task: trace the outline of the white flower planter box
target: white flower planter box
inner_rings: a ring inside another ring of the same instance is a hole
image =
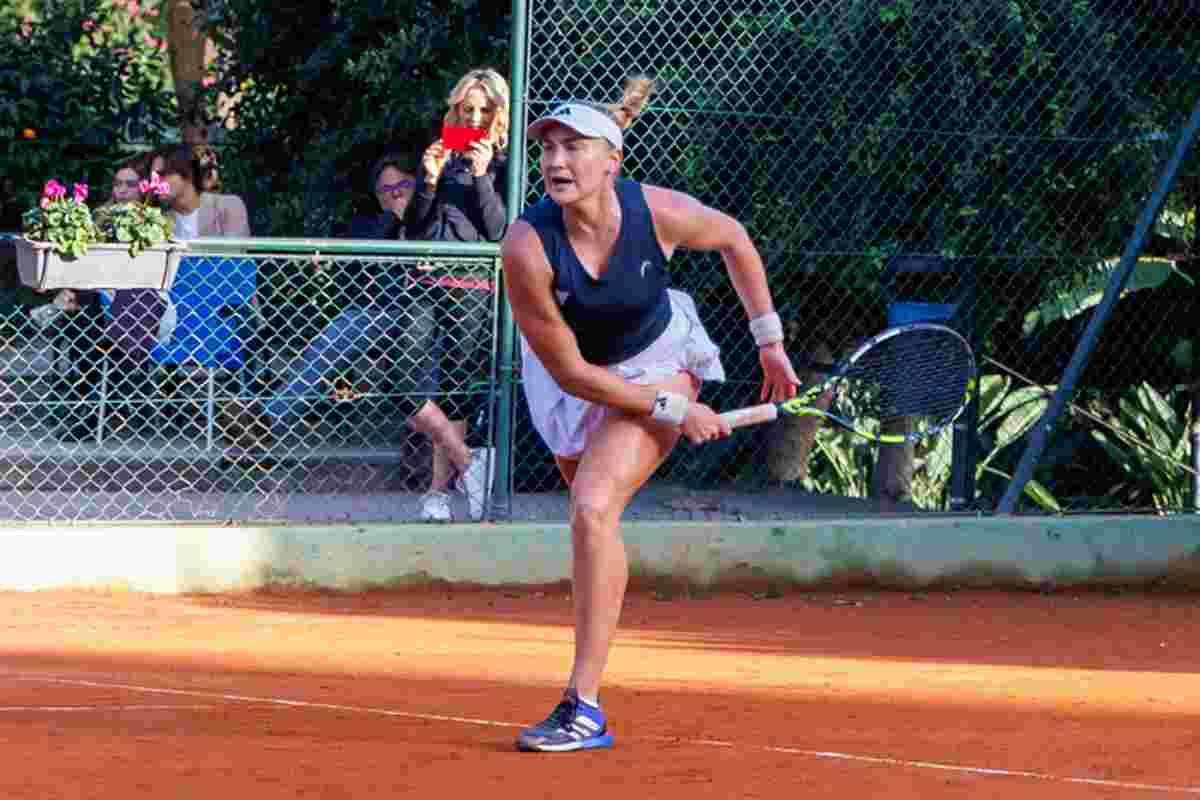
[[[36,289],[72,288],[77,289],[134,289],[143,288],[167,290],[173,285],[181,256],[187,249],[186,243],[172,241],[146,249],[135,258],[130,258],[128,244],[92,244],[83,257],[76,259],[65,258],[56,253],[52,244],[18,237],[16,241],[19,273],[22,283]]]

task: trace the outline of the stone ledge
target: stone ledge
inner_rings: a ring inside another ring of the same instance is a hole
[[[910,516],[884,519],[805,520],[781,522],[635,522],[623,526],[633,578],[670,587],[704,589],[755,587],[768,591],[789,587],[960,588],[1037,588],[1097,586],[1200,588],[1200,518],[1189,516],[980,517],[976,518]],[[569,531],[563,523],[513,523],[493,525],[227,525],[162,523],[68,524],[37,523],[0,526],[0,590],[33,590],[63,588],[112,589],[166,593],[243,591],[281,585],[349,591],[433,582],[474,585],[546,585],[569,579]]]

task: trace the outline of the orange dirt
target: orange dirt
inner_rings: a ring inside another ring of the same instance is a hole
[[[1194,596],[1006,593],[817,593],[762,600],[735,593],[663,601],[643,590],[629,597],[603,697],[618,743],[613,751],[563,755],[521,754],[511,748],[517,729],[547,713],[571,661],[570,601],[564,590],[459,590],[443,586],[424,591],[335,595],[293,593],[179,597],[89,593],[0,593],[0,796],[7,799],[102,798],[608,797],[625,786],[647,798],[1023,798],[1200,796],[1200,607]]]

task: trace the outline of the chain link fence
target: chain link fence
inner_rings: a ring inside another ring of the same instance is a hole
[[[876,448],[808,420],[784,420],[712,446],[678,449],[656,479],[714,489],[784,484],[855,497],[881,492],[927,509],[992,509],[1004,489],[1027,433],[1043,412],[1200,89],[1200,36],[1185,3],[1084,0],[927,2],[865,0],[530,0],[527,103],[530,119],[566,98],[617,101],[625,77],[642,73],[657,78],[657,92],[628,135],[623,170],[629,177],[686,191],[742,220],[761,249],[792,353],[827,361],[891,322],[944,319],[972,336],[984,372],[981,398],[955,432],[911,450]],[[1195,178],[1184,177],[1154,235],[1141,244],[1142,257],[1026,496],[1025,509],[1194,509],[1189,432],[1195,365]],[[721,409],[755,401],[759,370],[743,312],[716,256],[681,253],[671,263],[675,284],[695,295],[707,326],[722,349],[729,382],[706,386],[701,399]],[[515,450],[517,490],[553,487],[558,481],[527,422],[517,422]],[[528,200],[541,196],[535,144],[530,151]]]
[[[1186,169],[1153,235],[1133,241],[1134,224],[1200,90],[1200,37],[1184,3],[1058,0],[1043,2],[533,0],[515,5],[526,44],[513,88],[531,118],[564,99],[616,100],[626,75],[655,76],[659,89],[627,137],[625,175],[688,192],[742,220],[761,248],[792,353],[827,362],[891,322],[942,319],[971,336],[984,373],[979,400],[953,432],[911,449],[873,447],[814,422],[782,420],[700,448],[679,447],[653,482],[733,494],[782,485],[842,496],[884,495],[932,511],[994,508],[1121,255],[1131,243],[1142,255],[1024,497],[1026,510],[1195,510],[1191,432],[1195,386],[1195,168]],[[509,373],[496,355],[508,335],[499,303],[496,256],[324,240],[196,242],[170,292],[38,294],[9,280],[0,317],[0,516],[20,520],[71,519],[414,520],[439,467],[429,442],[405,421],[430,398],[469,431],[468,444],[501,466],[492,512],[504,516],[510,496],[561,490],[554,462],[534,431],[517,384],[509,418]],[[706,386],[702,399],[721,410],[755,402],[760,371],[743,312],[717,255],[681,252],[671,262],[675,284],[694,295],[731,380]],[[541,196],[535,144],[526,167],[525,200]],[[465,499],[453,496],[455,517],[471,518]]]
[[[0,478],[0,514],[11,519],[84,519],[403,520],[417,518],[434,469],[431,443],[406,422],[428,400],[467,429],[467,442],[494,461],[492,419],[496,309],[495,258],[353,254],[353,244],[342,243],[342,253],[205,253],[201,242],[182,261],[170,291],[148,289],[112,291],[52,290],[42,294],[10,285],[3,330],[0,400],[5,421]],[[472,518],[465,496],[450,499],[456,519]],[[471,487],[486,505],[488,485]]]

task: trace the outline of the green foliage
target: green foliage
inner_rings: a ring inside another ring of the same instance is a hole
[[[147,200],[139,202],[129,202],[106,205],[97,210],[95,217],[97,226],[104,241],[129,244],[129,253],[134,258],[147,248],[163,243],[169,239],[173,230],[173,221],[165,215],[161,209]]]
[[[806,490],[852,497],[870,497],[877,445],[862,436],[853,434],[831,424],[822,423],[817,430],[812,451],[813,456],[808,473],[802,484]],[[878,432],[878,422],[869,418],[859,419],[854,403],[853,392],[838,398],[838,411],[861,426],[863,433],[873,435]]]
[[[121,0],[29,0],[21,10],[0,13],[0,132],[0,171],[10,183],[18,207],[33,205],[45,180],[69,173],[92,185],[106,186],[115,163],[146,144],[165,140],[175,117],[175,99],[171,88],[166,50],[155,0],[140,3]]]
[[[1054,387],[1026,387],[1014,388],[1009,378],[1002,375],[989,374],[981,377],[978,432],[984,455],[977,462],[975,479],[977,490],[988,475],[1007,480],[1012,478],[998,467],[997,463],[1013,444],[1019,441],[1043,415],[1054,392]],[[913,484],[913,500],[922,508],[944,509],[948,506],[952,451],[952,437],[947,433],[924,443],[919,450]],[[1050,491],[1038,481],[1030,480],[1025,489],[1026,495],[1045,511],[1061,512],[1061,505]]]
[[[1124,505],[1145,506],[1147,497],[1160,512],[1180,510],[1191,506],[1190,439],[1190,399],[1186,391],[1174,392],[1164,396],[1147,383],[1130,389],[1119,401],[1115,411],[1096,401],[1092,410],[1104,419],[1109,430],[1096,430],[1091,433],[1128,479],[1114,490]]]
[[[989,475],[1007,479],[1009,477],[995,465],[1012,445],[1022,438],[1044,413],[1054,389],[1028,388],[1013,388],[1008,378],[1000,375],[984,375],[980,382],[980,404],[979,433],[985,455],[978,461],[976,473],[977,486]],[[877,448],[859,437],[825,425],[817,433],[810,472],[803,485],[808,490],[854,497],[870,496]],[[948,507],[952,438],[948,430],[938,436],[915,443],[911,493],[914,504],[926,510],[943,510]],[[1050,491],[1037,481],[1030,481],[1024,492],[1045,511],[1061,511],[1061,506]]]
[[[1109,282],[1119,263],[1119,259],[1107,259],[1065,275],[1051,283],[1041,303],[1026,313],[1022,329],[1025,335],[1030,335],[1040,327],[1059,320],[1072,318],[1099,304]],[[1133,291],[1158,288],[1167,282],[1174,273],[1191,286],[1195,283],[1188,275],[1177,268],[1172,260],[1148,257],[1138,259],[1121,294],[1122,298]]]
[[[713,139],[714,146],[753,153],[753,158],[714,158],[711,169],[738,175],[746,196],[743,217],[758,240],[805,250],[862,252],[892,242],[951,255],[1010,253],[1111,253],[1140,197],[1156,146],[1144,134],[1179,117],[1178,110],[1142,103],[1146,64],[1127,62],[1128,41],[1113,41],[1105,35],[1123,21],[1073,0],[998,4],[988,1],[915,3],[850,0],[821,14],[779,14],[756,34],[750,60],[770,59],[775,77],[756,87],[714,80],[705,105],[758,112],[735,122],[742,147]],[[767,201],[780,195],[781,171],[795,174],[803,196],[783,213]],[[736,40],[746,20],[735,15],[715,22],[717,42]],[[1139,189],[1115,194],[1109,186],[1116,180]],[[805,76],[819,76],[821,92],[804,85]],[[1145,22],[1135,26],[1150,36],[1157,24]],[[1075,138],[1094,140],[1085,153]],[[765,95],[770,104],[743,107]],[[1123,62],[1121,71],[1110,69],[1114,57]],[[1095,91],[1101,75],[1108,88]]]
[[[508,5],[459,0],[448,4],[414,0],[367,0],[265,3],[260,0],[211,0],[206,29],[219,48],[218,71],[209,93],[214,102],[219,92],[234,99],[228,111],[231,124],[222,148],[222,178],[226,188],[249,199],[255,235],[330,235],[356,211],[374,210],[355,206],[354,187],[363,190],[358,198],[371,202],[364,175],[370,162],[386,149],[397,149],[416,158],[435,136],[449,90],[467,69],[487,65],[508,74]]]
[[[826,494],[865,498],[871,495],[871,483],[875,458],[875,446],[863,438],[840,430],[824,424],[816,433],[813,450],[813,462],[802,484],[806,490]]]

